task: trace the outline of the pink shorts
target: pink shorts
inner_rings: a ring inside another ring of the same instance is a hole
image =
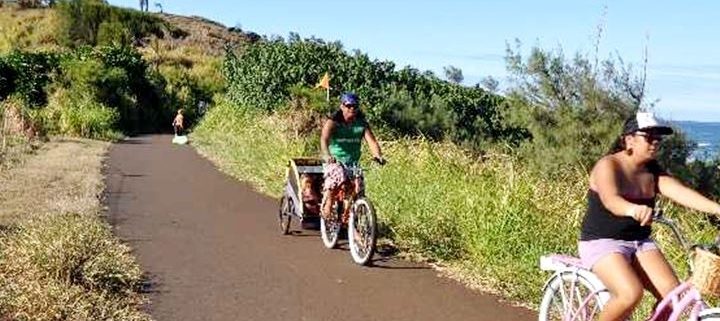
[[[621,254],[630,262],[632,261],[635,254],[640,252],[659,249],[658,248],[653,240],[649,238],[644,240],[632,241],[609,239],[606,238],[579,242],[579,253],[582,264],[585,268],[590,269],[602,258],[610,254],[615,253]]]
[[[324,166],[324,174],[323,191],[333,190],[339,187],[349,179],[349,175],[348,170],[345,166],[339,163],[329,163]],[[358,194],[364,190],[364,180],[362,176],[354,177],[358,185]]]
[[[329,163],[325,165],[324,172],[324,179],[323,190],[332,190],[338,187],[342,184],[347,180],[347,177],[344,166],[338,163]]]

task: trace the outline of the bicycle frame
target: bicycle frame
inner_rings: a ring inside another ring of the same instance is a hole
[[[561,297],[563,301],[563,321],[578,321],[585,320],[589,316],[588,305],[594,298],[598,298],[602,306],[609,300],[609,294],[606,288],[594,273],[579,266],[578,258],[556,255],[541,258],[540,267],[544,270],[556,271],[546,284],[545,288],[551,285],[554,280],[564,274],[570,273],[573,277],[568,294],[572,296],[576,294],[577,280],[581,277],[585,278],[593,287],[593,291],[584,298],[579,298],[581,303],[576,311],[569,311],[565,294],[561,291]],[[691,283],[686,281],[674,288],[655,308],[647,321],[656,321],[667,308],[673,310],[667,320],[672,321],[678,321],[684,312],[689,311],[689,321],[699,320],[702,315],[713,316],[711,320],[720,320],[716,315],[720,315],[720,308],[708,308],[699,292]],[[664,217],[659,211],[654,217],[654,221],[669,227],[684,249],[689,252],[696,246],[689,244],[672,220]],[[709,319],[703,318],[704,321]]]
[[[358,166],[346,166],[347,179],[339,189],[335,197],[335,201],[343,201],[347,200],[351,203],[359,197],[362,197],[364,193],[364,182],[362,182],[364,179],[363,169]],[[355,180],[360,179],[359,185],[356,189]]]
[[[690,282],[684,282],[670,292],[657,306],[653,311],[652,316],[646,321],[653,321],[657,320],[665,309],[669,308],[673,311],[667,320],[672,321],[677,321],[684,311],[690,311],[690,320],[698,320],[701,311],[705,310],[707,307],[702,300],[701,295],[693,286]],[[604,286],[600,286],[590,293],[584,298],[577,298],[582,300],[580,305],[575,311],[571,311],[565,305],[566,299],[566,293],[562,292],[564,314],[563,321],[580,321],[585,320],[596,311],[588,311],[588,305],[594,298],[599,298],[604,306],[603,292],[607,298],[609,294]],[[582,275],[590,281],[595,287],[599,281],[592,272],[574,267],[567,267],[556,272],[554,277],[552,277],[546,286],[547,287],[554,278],[564,273],[573,273],[575,276],[567,292],[567,296],[576,294],[577,286],[577,280]],[[589,273],[594,277],[587,277]]]

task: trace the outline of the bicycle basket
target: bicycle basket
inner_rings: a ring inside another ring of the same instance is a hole
[[[694,285],[701,293],[715,296],[720,295],[720,256],[717,255],[711,252],[700,248],[696,248],[693,260],[694,269],[691,281]]]

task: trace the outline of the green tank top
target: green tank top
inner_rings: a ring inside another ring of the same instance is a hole
[[[361,144],[367,124],[362,114],[359,114],[353,122],[349,124],[345,124],[342,117],[342,113],[339,111],[333,115],[332,120],[336,123],[335,128],[330,138],[329,149],[331,155],[340,162],[346,165],[353,165],[358,163],[361,155]]]

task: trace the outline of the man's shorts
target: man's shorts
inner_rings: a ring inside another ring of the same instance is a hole
[[[347,177],[345,169],[343,165],[337,162],[333,163],[329,163],[324,166],[324,179],[323,190],[331,190],[336,188],[342,185],[346,181]]]
[[[649,238],[647,239],[635,241],[630,241],[604,238],[606,239],[599,239],[579,242],[579,253],[582,264],[585,268],[590,269],[602,258],[613,253],[618,253],[623,255],[628,262],[632,262],[633,258],[636,253],[652,250],[657,250],[658,248],[653,240]]]
[[[349,168],[344,165],[340,163],[336,162],[337,163],[329,163],[324,165],[324,175],[323,190],[330,190],[335,189],[339,187],[351,177],[352,169],[356,167]],[[360,175],[354,178],[357,184],[356,188],[357,188],[356,192],[361,194],[364,190],[364,178]]]

